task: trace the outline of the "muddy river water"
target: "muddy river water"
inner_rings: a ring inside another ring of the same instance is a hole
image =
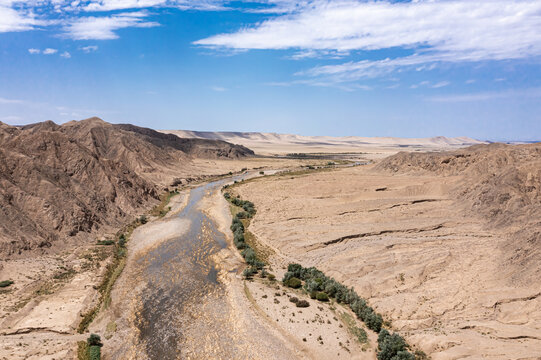
[[[138,259],[137,267],[141,268],[146,287],[141,297],[136,323],[139,331],[139,341],[148,359],[184,359],[217,357],[222,358],[234,358],[238,341],[235,337],[234,321],[225,296],[225,286],[218,281],[218,270],[212,256],[227,246],[225,235],[218,231],[215,224],[200,207],[201,200],[211,192],[218,189],[230,180],[222,180],[207,184],[191,190],[187,206],[177,216],[190,220],[189,230],[177,237],[164,242]]]

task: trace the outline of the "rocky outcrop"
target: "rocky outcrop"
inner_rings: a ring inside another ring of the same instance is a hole
[[[514,281],[527,281],[541,274],[541,267],[537,266],[541,258],[541,143],[522,145],[509,145],[501,144],[479,145],[451,152],[427,153],[399,153],[385,159],[376,166],[376,170],[383,170],[399,173],[427,172],[447,176],[462,176],[454,190],[457,200],[457,206],[463,207],[474,215],[479,215],[485,219],[488,227],[496,227],[508,231],[509,236],[503,252],[508,255],[508,264],[515,265],[504,269],[513,269],[510,275]]]

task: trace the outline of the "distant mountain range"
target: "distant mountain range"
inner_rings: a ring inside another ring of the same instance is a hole
[[[219,140],[225,141],[245,146],[261,154],[273,153],[278,154],[297,152],[361,152],[367,148],[382,148],[395,151],[401,148],[425,148],[429,149],[440,148],[445,149],[462,147],[487,143],[467,137],[455,137],[451,138],[442,136],[427,138],[370,137],[347,136],[343,137],[317,136],[306,136],[287,134],[252,132],[218,132],[175,130],[165,130],[161,132],[174,134],[180,137]]]

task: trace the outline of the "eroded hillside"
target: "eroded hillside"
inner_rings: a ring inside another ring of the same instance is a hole
[[[476,146],[448,153],[426,153],[420,154],[400,153],[383,160],[376,168],[402,174],[413,173],[436,174],[445,176],[460,175],[462,179],[453,190],[453,195],[472,216],[479,215],[484,219],[486,229],[497,228],[506,232],[508,241],[503,246],[507,258],[501,270],[512,275],[512,281],[529,282],[541,277],[541,268],[537,265],[541,257],[541,144],[515,145],[492,144]]]
[[[220,141],[193,139],[181,139],[174,135],[168,135],[130,125],[113,125],[96,118],[70,122],[60,126],[50,121],[21,127],[17,127],[0,124],[0,255],[16,255],[28,250],[45,250],[56,244],[63,244],[58,239],[73,239],[79,235],[117,227],[128,218],[157,201],[163,189],[157,185],[163,180],[169,181],[190,165],[193,158],[237,158],[254,154],[250,149]]]
[[[246,183],[237,188],[241,196],[254,202],[258,210],[250,229],[258,239],[273,249],[284,264],[295,261],[307,266],[316,266],[354,289],[391,322],[391,327],[435,359],[483,358],[498,359],[536,359],[541,353],[541,295],[538,283],[541,260],[539,251],[540,169],[540,145],[509,146],[489,144],[446,153],[398,154],[374,166],[363,166],[331,171],[276,176]]]

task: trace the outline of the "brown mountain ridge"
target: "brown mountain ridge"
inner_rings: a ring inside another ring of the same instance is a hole
[[[44,249],[50,247],[60,240],[97,231],[105,227],[117,226],[140,210],[149,206],[159,198],[159,186],[153,174],[161,171],[171,173],[188,164],[195,158],[221,159],[240,158],[253,155],[253,151],[242,146],[214,140],[194,139],[183,139],[173,135],[162,134],[153,130],[130,125],[110,124],[98,118],[92,118],[80,121],[72,121],[62,125],[49,121],[23,126],[11,126],[0,122],[0,254],[7,255],[21,254],[23,250]]]

